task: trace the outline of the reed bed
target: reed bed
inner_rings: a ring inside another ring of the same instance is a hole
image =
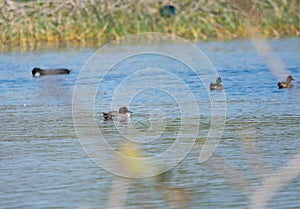
[[[64,46],[98,46],[126,35],[147,32],[159,32],[171,34],[193,41],[222,40],[248,37],[247,29],[250,21],[267,37],[280,37],[299,36],[300,32],[300,0],[268,0],[264,1],[254,0],[199,0],[171,1],[176,8],[176,15],[169,17],[162,17],[159,13],[159,7],[168,4],[169,0],[160,3],[156,0],[116,0],[112,1],[104,0],[31,0],[24,1],[0,0],[0,51],[15,47],[21,47],[27,50],[35,49],[44,44],[49,47]]]

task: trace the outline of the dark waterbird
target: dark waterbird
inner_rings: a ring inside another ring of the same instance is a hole
[[[102,112],[104,120],[113,120],[124,121],[128,120],[131,116],[132,115],[128,114],[133,112],[129,111],[127,107],[124,106],[120,108],[119,109],[118,113],[117,111],[111,111],[107,113],[103,112]]]
[[[286,80],[286,81],[277,82],[279,83],[277,84],[279,89],[284,88],[292,88],[293,86],[292,80],[293,82],[294,80],[294,78],[290,75],[289,75]]]
[[[176,14],[176,10],[175,6],[171,5],[166,5],[164,6],[160,6],[160,9],[159,7],[159,12],[162,17],[170,17]],[[159,2],[160,5],[163,3],[161,2]]]
[[[221,77],[217,77],[216,79],[216,83],[210,83],[210,90],[222,90],[223,88],[222,84],[221,81],[222,83]]]
[[[33,77],[37,77],[47,75],[55,75],[64,74],[68,74],[72,71],[71,70],[63,68],[49,69],[43,69],[36,67],[32,69],[31,74]]]

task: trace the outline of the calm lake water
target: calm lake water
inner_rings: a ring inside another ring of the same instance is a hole
[[[114,122],[102,122],[101,111],[110,111],[114,93],[119,84],[129,83],[128,92],[132,93],[132,86],[139,88],[158,82],[157,88],[149,88],[135,94],[127,105],[133,113],[130,121],[117,124],[124,129],[132,125],[141,132],[146,132],[150,128],[149,115],[163,117],[162,123],[165,127],[159,139],[143,144],[140,148],[148,156],[154,156],[164,151],[174,143],[182,124],[177,97],[182,98],[187,103],[182,106],[188,108],[191,103],[187,93],[175,82],[162,72],[149,74],[148,70],[136,75],[135,70],[152,68],[173,69],[172,74],[183,80],[194,96],[193,100],[199,105],[200,124],[199,132],[193,147],[182,161],[167,173],[165,181],[158,181],[154,178],[134,179],[124,179],[112,174],[99,166],[84,152],[75,132],[72,115],[72,100],[74,86],[86,61],[94,54],[97,49],[75,49],[45,50],[23,53],[0,53],[0,170],[0,208],[104,208],[120,201],[128,208],[255,208],[259,192],[272,195],[267,203],[266,208],[300,208],[300,176],[299,165],[290,167],[294,172],[289,179],[284,179],[292,173],[285,170],[289,162],[299,158],[300,132],[300,39],[270,40],[275,56],[283,61],[287,71],[282,80],[290,73],[296,80],[294,89],[278,89],[276,74],[269,69],[262,58],[256,53],[250,41],[213,42],[196,44],[208,57],[216,68],[223,81],[224,91],[210,93],[216,96],[226,93],[226,118],[224,131],[219,145],[211,158],[206,163],[199,163],[198,159],[210,128],[211,114],[211,104],[206,88],[184,64],[164,56],[152,54],[131,57],[113,66],[112,70],[104,75],[105,67],[99,66],[99,74],[103,75],[101,84],[93,75],[88,75],[84,81],[86,86],[99,83],[99,87],[95,93],[95,120],[103,135],[114,149],[119,149],[125,140],[115,127]],[[36,66],[45,68],[66,67],[72,70],[71,74],[36,78],[31,77],[30,70]],[[265,181],[274,177],[279,177],[276,181],[266,186]],[[113,55],[117,56],[124,51],[115,50]],[[145,141],[151,135],[144,133]],[[122,187],[126,195],[122,198]],[[103,159],[111,158],[102,154]],[[197,63],[199,59],[191,61]]]

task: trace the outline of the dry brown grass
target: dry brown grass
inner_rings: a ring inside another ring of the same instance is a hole
[[[221,0],[217,1],[203,0],[193,1],[189,0],[183,1],[172,1],[177,10],[177,15],[165,19],[158,14],[159,5],[157,0],[128,0],[124,1],[118,0],[113,1],[101,0],[47,0],[25,1],[0,0],[0,50],[9,47],[21,47],[27,49],[35,49],[46,42],[50,47],[59,46],[99,46],[109,41],[117,39],[125,35],[146,32],[156,32],[169,33],[193,41],[220,39],[247,38],[247,21],[254,21],[259,30],[267,37],[276,37],[299,36],[300,32],[300,10],[300,0],[269,0],[263,1],[253,0],[249,1],[231,0]]]

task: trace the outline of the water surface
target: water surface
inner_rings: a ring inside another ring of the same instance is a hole
[[[248,208],[255,191],[261,187],[262,179],[281,169],[299,152],[300,136],[299,128],[300,86],[297,81],[293,89],[278,89],[276,76],[268,69],[263,60],[255,51],[250,41],[241,41],[201,43],[197,44],[214,64],[223,81],[227,110],[225,127],[222,139],[211,161],[200,165],[198,161],[200,150],[204,143],[210,126],[211,105],[206,88],[184,64],[168,58],[149,54],[130,58],[115,66],[104,78],[104,82],[98,87],[95,99],[96,119],[102,132],[109,139],[109,145],[118,150],[125,140],[119,133],[112,122],[102,122],[100,112],[110,110],[113,94],[117,86],[136,69],[148,67],[143,60],[157,64],[160,68],[169,69],[188,84],[199,106],[201,122],[196,143],[184,160],[170,171],[167,180],[163,184],[152,179],[138,179],[130,182],[125,202],[127,208],[184,208]],[[65,49],[61,50],[47,50],[23,53],[0,53],[0,113],[1,117],[0,128],[0,208],[102,208],[106,206],[117,177],[101,168],[88,157],[80,145],[74,129],[72,115],[72,94],[78,75],[87,60],[97,49]],[[167,127],[160,139],[141,145],[146,156],[153,156],[167,149],[173,142],[180,129],[181,119],[178,113],[180,109],[176,101],[169,93],[154,88],[138,93],[128,105],[134,113],[129,123],[141,131],[147,131],[149,127],[149,115],[157,106],[165,114]],[[276,56],[282,60],[288,70],[296,80],[300,80],[300,39],[270,40]],[[300,180],[299,175],[279,189],[268,204],[268,208],[300,208]],[[31,77],[30,70],[36,67],[66,67],[72,70],[71,74],[36,78]],[[145,74],[139,74],[134,77],[134,85],[141,87],[166,77],[158,74],[152,76]],[[162,83],[182,98],[186,98],[186,93],[172,80],[164,79]],[[175,194],[187,195],[183,202],[175,197],[166,197],[166,193]],[[86,85],[97,81],[92,76],[86,80]],[[125,123],[120,125],[126,128],[129,124]],[[99,72],[107,69],[99,68]],[[191,102],[187,99],[186,106]],[[221,92],[212,92],[217,95]],[[158,189],[161,184],[165,186]]]

